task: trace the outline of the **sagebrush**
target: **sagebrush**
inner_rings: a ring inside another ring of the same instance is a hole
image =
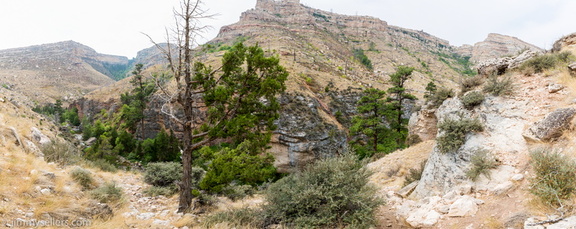
[[[491,94],[495,96],[498,96],[509,95],[513,94],[515,87],[512,78],[508,77],[504,77],[492,76],[493,77],[489,77],[488,81],[484,84],[483,92]]]
[[[441,123],[439,123],[438,127],[441,133],[437,138],[437,146],[442,153],[454,152],[458,150],[465,142],[467,134],[471,132],[476,132],[483,131],[483,126],[478,119],[473,119],[461,118],[459,119],[447,119]]]
[[[110,182],[106,182],[105,184],[91,191],[90,193],[92,197],[102,203],[107,203],[119,201],[122,197],[123,192],[121,188],[116,185],[116,183]]]
[[[553,206],[560,206],[566,201],[571,199],[576,189],[576,163],[572,159],[561,153],[544,149],[540,149],[531,153],[531,164],[534,170],[535,176],[531,181],[531,187],[530,191],[544,202]]]
[[[484,175],[485,177],[490,178],[490,170],[497,168],[498,165],[496,161],[489,155],[489,151],[483,149],[479,149],[474,151],[471,157],[471,167],[466,171],[466,175],[470,180],[475,181],[481,176],[479,175]]]
[[[472,91],[462,96],[460,99],[465,108],[470,109],[474,108],[474,107],[479,105],[484,101],[485,97],[483,93],[479,91]]]
[[[304,171],[291,174],[270,185],[269,189],[266,191],[265,198],[268,204],[263,207],[267,224],[281,224],[290,227],[323,228],[345,227],[352,228],[368,228],[375,225],[374,212],[383,201],[375,195],[375,189],[368,184],[368,179],[371,174],[354,155],[346,155],[339,157],[326,159],[318,162],[311,166],[307,167]]]
[[[454,91],[451,89],[443,88],[439,88],[441,89],[436,90],[428,99],[429,104],[434,108],[438,108],[446,99],[454,97],[455,95]]]
[[[81,185],[83,189],[89,189],[93,188],[94,184],[94,180],[90,171],[87,170],[79,167],[75,167],[70,173],[71,178],[80,185]]]
[[[272,225],[279,225],[283,228],[369,228],[375,225],[376,221],[374,215],[375,211],[383,202],[376,194],[376,189],[368,184],[368,179],[371,174],[366,168],[364,161],[358,161],[356,155],[348,154],[343,156],[321,160],[299,172],[293,173],[270,185],[265,192],[266,204],[260,209],[243,208],[214,214],[204,221],[206,227],[210,227],[225,221],[229,226],[241,228],[266,228]]]

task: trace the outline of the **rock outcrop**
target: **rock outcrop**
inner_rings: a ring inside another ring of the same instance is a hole
[[[339,128],[337,123],[328,115],[326,107],[316,99],[300,95],[285,94],[281,97],[280,101],[282,105],[281,117],[277,122],[278,128],[272,141],[272,151],[276,159],[275,166],[281,171],[287,172],[299,168],[320,158],[331,157],[339,154],[346,150],[347,144],[347,137],[345,132]]]
[[[574,115],[576,115],[576,109],[572,108],[562,108],[556,110],[548,115],[542,120],[533,124],[530,128],[525,131],[524,135],[527,139],[532,140],[550,141],[559,137],[563,134],[563,131],[569,128]]]
[[[497,97],[487,97],[483,103],[472,111],[464,109],[459,99],[455,98],[446,100],[436,112],[439,122],[449,119],[476,118],[484,124],[484,131],[481,133],[467,134],[465,143],[455,152],[442,153],[436,146],[427,162],[418,185],[411,196],[419,198],[436,195],[443,195],[451,191],[473,186],[478,189],[486,189],[482,182],[471,183],[465,174],[471,165],[470,158],[477,150],[487,150],[493,153],[495,158],[503,163],[498,170],[502,170],[501,179],[493,179],[497,181],[489,184],[493,187],[509,181],[514,174],[508,169],[507,165],[516,165],[518,159],[503,153],[506,152],[527,152],[526,142],[521,134],[528,123],[524,118],[527,107],[524,102]]]
[[[491,59],[496,58],[500,58],[506,56],[516,55],[527,50],[530,50],[534,52],[543,52],[544,50],[536,46],[523,41],[515,37],[508,36],[494,33],[490,33],[484,41],[476,43],[472,48],[469,46],[464,46],[460,47],[458,52],[465,56],[471,56],[470,61],[474,63],[479,63]]]

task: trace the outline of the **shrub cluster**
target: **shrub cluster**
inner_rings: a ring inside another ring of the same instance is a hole
[[[71,178],[85,189],[89,189],[93,188],[94,182],[91,172],[85,169],[79,167],[75,167],[70,173]]]
[[[555,206],[560,206],[565,201],[570,199],[576,190],[576,164],[573,160],[558,152],[552,152],[545,150],[538,150],[531,153],[531,165],[532,165],[536,176],[531,181],[531,192],[538,197],[545,203]]]
[[[498,76],[493,76],[489,78],[488,82],[484,85],[483,92],[491,94],[495,96],[507,95],[511,95],[513,93],[514,89],[514,85],[512,79],[509,77],[505,77],[501,79],[500,80]]]
[[[471,90],[472,90],[478,86],[482,85],[484,82],[484,80],[482,76],[480,75],[475,75],[477,76],[470,77],[466,77],[462,78],[460,85],[461,87],[461,93],[463,94]]]
[[[479,91],[473,91],[471,92],[466,94],[460,98],[461,101],[465,108],[470,109],[474,108],[475,106],[479,105],[484,101],[485,97],[483,93]]]
[[[250,149],[252,142],[246,141],[234,148],[227,147],[217,150],[212,150],[208,147],[205,147],[201,150],[204,156],[211,159],[209,164],[206,168],[206,174],[199,184],[200,188],[211,193],[224,194],[232,199],[239,198],[239,196],[250,194],[250,191],[246,190],[247,186],[255,187],[264,183],[270,180],[276,180],[278,175],[276,169],[273,165],[274,159],[271,154],[261,155]]]
[[[244,208],[215,214],[205,220],[205,226],[210,227],[222,222],[227,222],[229,226],[242,227],[265,228],[270,225],[279,224],[287,228],[369,228],[375,224],[374,212],[383,201],[375,195],[375,189],[368,185],[368,178],[371,174],[364,166],[363,162],[357,160],[356,156],[350,154],[339,157],[321,160],[301,171],[289,175],[270,185],[265,193],[266,203],[261,209],[254,209]]]
[[[177,162],[154,162],[146,165],[144,173],[144,181],[152,186],[144,191],[147,195],[153,196],[162,195],[169,196],[177,192],[178,188],[176,184],[177,181],[181,180],[182,174],[183,169],[181,164]],[[200,180],[204,174],[204,170],[194,167],[192,170],[192,180],[193,186],[197,186],[197,184]]]
[[[428,101],[432,106],[434,108],[438,108],[446,99],[454,97],[455,95],[454,91],[451,89],[443,88],[441,88],[437,90],[432,94],[430,96],[428,99]]]
[[[79,150],[72,145],[65,141],[57,140],[52,141],[52,142],[41,147],[41,150],[43,153],[46,161],[51,162],[55,162],[62,165],[66,165],[75,164],[82,160]]]
[[[497,167],[497,162],[492,158],[488,154],[488,150],[476,150],[471,158],[471,168],[466,171],[466,176],[471,180],[475,182],[480,175],[483,175],[490,179],[490,169],[493,169]]]
[[[543,71],[556,67],[558,64],[567,62],[573,58],[572,54],[566,50],[566,52],[554,53],[547,54],[534,57],[528,60],[521,65],[520,68],[523,73],[529,75],[529,74],[545,72]]]
[[[121,199],[123,193],[121,188],[119,187],[114,183],[107,182],[102,186],[91,191],[90,193],[92,197],[102,203],[106,203],[115,202]]]
[[[382,202],[375,194],[375,189],[367,184],[370,173],[353,155],[346,155],[341,157],[325,159],[307,168],[302,172],[294,173],[271,185],[266,193],[266,199],[268,203],[264,208],[267,224],[282,224],[291,227],[334,227],[347,226],[351,228],[367,228],[374,225],[375,221],[373,213]]]
[[[437,146],[442,153],[455,152],[464,144],[466,139],[466,135],[470,132],[474,132],[483,131],[483,126],[478,119],[463,119],[458,120],[452,119],[448,119],[439,124],[438,127],[442,134],[437,137]]]

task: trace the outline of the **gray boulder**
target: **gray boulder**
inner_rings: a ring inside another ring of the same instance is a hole
[[[553,140],[561,136],[565,129],[569,128],[571,122],[573,118],[576,113],[576,109],[572,108],[562,108],[554,111],[548,115],[542,120],[533,124],[524,134],[524,138],[535,141],[548,141]]]

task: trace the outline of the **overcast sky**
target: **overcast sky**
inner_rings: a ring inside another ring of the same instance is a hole
[[[311,7],[342,14],[355,15],[367,15],[377,17],[393,25],[424,31],[448,41],[453,45],[472,44],[484,40],[488,33],[497,33],[514,36],[548,50],[558,38],[576,31],[576,1],[572,0],[420,0],[301,0],[301,3]],[[142,33],[147,33],[160,42],[164,39],[164,28],[173,25],[172,9],[178,5],[178,0],[0,0],[0,49],[20,47],[69,40],[73,40],[89,46],[102,53],[134,57],[138,51],[153,46]],[[256,0],[205,0],[205,8],[219,17],[204,22],[215,27],[204,35],[207,41],[215,37],[220,27],[237,21],[242,12],[255,7]]]

